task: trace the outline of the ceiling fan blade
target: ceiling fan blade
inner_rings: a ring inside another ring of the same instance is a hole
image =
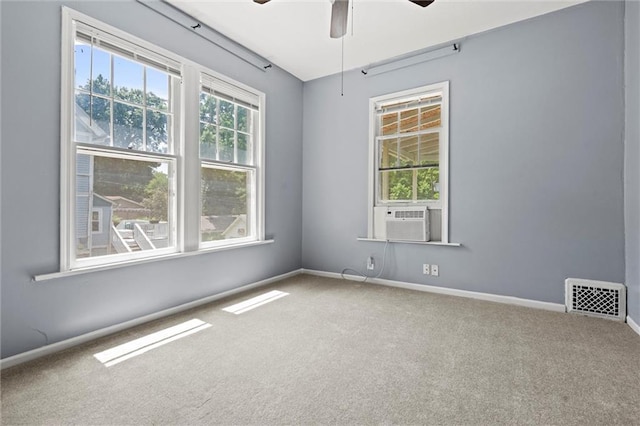
[[[409,0],[409,1],[422,7],[426,7],[433,3],[436,0]]]
[[[270,1],[271,0],[252,0],[256,3],[260,4],[264,4]]]
[[[331,17],[330,32],[330,38],[340,38],[346,34],[348,17],[349,0],[334,0],[332,7]]]

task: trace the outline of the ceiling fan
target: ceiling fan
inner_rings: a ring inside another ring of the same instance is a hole
[[[331,0],[332,4],[331,22],[330,29],[330,38],[339,38],[345,35],[347,28],[349,1],[351,0]],[[422,7],[426,7],[433,3],[436,0],[409,0],[409,1]],[[267,3],[271,0],[252,0],[256,3],[261,4]]]

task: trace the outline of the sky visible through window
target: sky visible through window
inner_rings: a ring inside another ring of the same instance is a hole
[[[75,49],[75,88],[84,88],[92,79],[94,80],[100,75],[117,87],[125,87],[135,90],[143,90],[145,66],[114,54],[114,76],[111,76],[111,58],[112,54],[96,47],[93,48],[93,59],[91,46],[82,42],[76,42]],[[168,100],[168,74],[146,66],[147,74],[147,93],[152,93],[164,100]]]

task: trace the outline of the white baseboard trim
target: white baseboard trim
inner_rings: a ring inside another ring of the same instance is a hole
[[[639,335],[640,335],[640,325],[637,324],[631,317],[627,315],[626,320],[627,323],[632,330]]]
[[[525,299],[514,297],[477,292],[448,288],[419,284],[403,282],[377,278],[370,278],[365,282],[375,284],[421,291],[468,298],[501,303],[557,312],[565,312],[565,305],[561,304]],[[340,273],[303,269],[302,273],[324,277],[337,278],[342,278]],[[362,281],[363,277],[355,275],[350,275],[344,274],[345,279],[357,281]]]
[[[302,273],[302,269],[298,269],[290,272],[269,278],[197,300],[128,321],[101,329],[25,352],[0,360],[0,370],[64,350],[135,326],[165,317],[212,302],[235,294],[267,285]]]

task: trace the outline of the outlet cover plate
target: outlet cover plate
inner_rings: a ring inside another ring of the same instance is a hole
[[[431,267],[431,275],[434,276],[439,276],[439,269],[438,265],[432,264]]]

